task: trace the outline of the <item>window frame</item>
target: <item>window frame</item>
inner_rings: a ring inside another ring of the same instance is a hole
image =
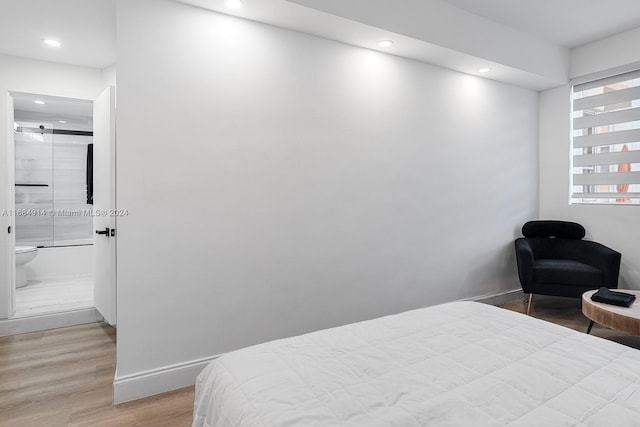
[[[584,78],[580,81],[572,81],[570,87],[570,178],[569,205],[591,205],[640,206],[640,63],[637,68],[621,72]],[[630,183],[622,183],[621,173],[634,172],[623,177]]]

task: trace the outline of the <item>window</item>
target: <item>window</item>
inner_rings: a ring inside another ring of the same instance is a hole
[[[572,172],[571,203],[588,204],[625,204],[640,205],[640,70],[573,86],[572,137]]]

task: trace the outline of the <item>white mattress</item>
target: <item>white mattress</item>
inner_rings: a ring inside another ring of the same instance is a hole
[[[214,427],[320,427],[341,426],[364,427],[474,426],[596,426],[611,427],[640,426],[640,351],[516,313],[479,303],[456,302],[270,342],[226,354],[210,363],[197,379],[193,426]]]

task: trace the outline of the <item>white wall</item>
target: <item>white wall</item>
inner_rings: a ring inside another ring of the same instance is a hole
[[[640,289],[640,228],[638,224],[640,209],[636,206],[578,205],[569,205],[570,173],[570,87],[566,85],[540,93],[540,217],[547,219],[559,219],[580,222],[587,230],[587,238],[607,245],[622,253],[622,257],[619,288]],[[640,41],[640,32],[636,30],[583,46],[573,52],[572,77],[580,77],[584,74],[598,73],[611,68],[621,67],[639,60],[637,45]]]
[[[102,74],[100,70],[73,66],[69,66],[8,56],[0,55],[0,172],[0,206],[0,212],[7,207],[9,192],[13,192],[15,188],[9,188],[9,173],[14,174],[10,169],[7,155],[10,130],[8,126],[7,98],[9,92],[23,92],[65,97],[85,99],[92,99],[99,93],[102,86]],[[1,217],[0,222],[0,271],[7,271],[7,242],[8,236],[5,231],[10,223],[10,217]],[[0,278],[0,319],[8,316],[8,304],[10,285],[3,274]]]
[[[116,65],[112,65],[112,66],[106,68],[102,70],[103,84],[105,88],[111,86],[116,86]]]
[[[118,221],[118,344],[116,394],[125,381],[255,343],[437,303],[518,288],[512,244],[523,222],[538,215],[537,181],[538,93],[364,49],[206,11],[165,0],[125,0],[118,3],[118,207],[130,212]]]

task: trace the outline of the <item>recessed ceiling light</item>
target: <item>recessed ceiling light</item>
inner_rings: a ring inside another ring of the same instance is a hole
[[[479,74],[480,73],[486,73],[491,71],[491,68],[485,67],[478,69]]]
[[[225,3],[226,7],[230,9],[238,9],[242,7],[243,5],[242,1],[240,0],[226,0]]]
[[[66,124],[68,122],[64,120],[60,120],[59,123],[64,124]]]
[[[41,105],[45,105],[45,102],[41,100],[34,100],[34,103],[37,104]]]
[[[383,40],[379,42],[378,41],[378,46],[384,48],[390,47],[393,43],[393,41],[389,40]]]
[[[44,39],[43,42],[47,45],[53,47],[60,47],[61,45],[62,44],[58,41],[53,39]]]

